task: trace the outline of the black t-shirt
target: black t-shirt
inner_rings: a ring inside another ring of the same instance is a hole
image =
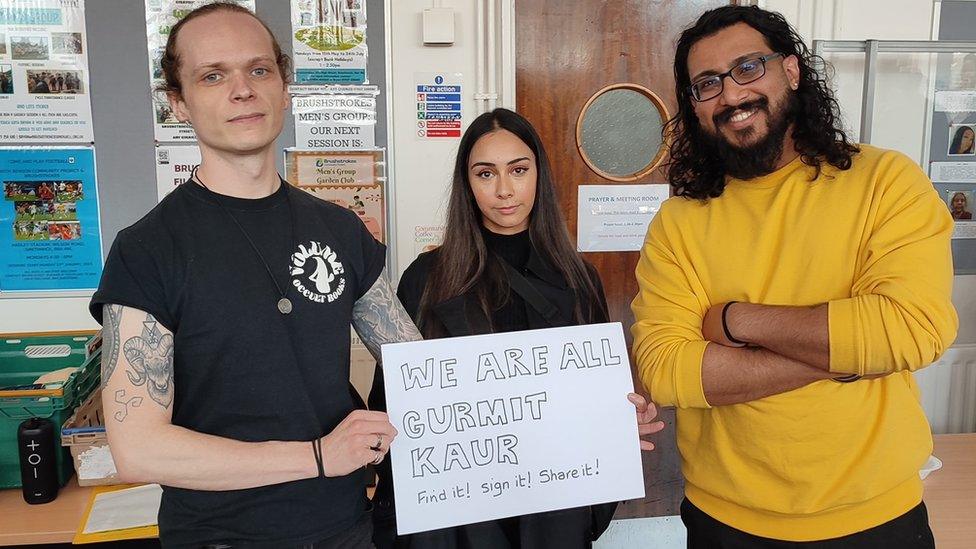
[[[240,199],[215,194],[191,182],[177,188],[141,220],[118,234],[105,265],[100,285],[90,304],[91,314],[101,322],[102,304],[116,303],[148,312],[174,334],[174,381],[173,424],[199,432],[243,441],[312,440],[329,432],[357,406],[349,385],[350,324],[353,305],[374,283],[384,267],[385,247],[372,237],[355,213],[283,184],[273,195],[259,199]],[[159,515],[160,536],[165,546],[197,545],[209,542],[254,543],[281,546],[317,541],[354,524],[365,510],[363,475],[355,473],[344,477],[311,479],[237,491],[200,491],[165,487]],[[230,216],[238,219],[294,305],[291,315],[281,315],[276,306],[280,296],[263,262]]]

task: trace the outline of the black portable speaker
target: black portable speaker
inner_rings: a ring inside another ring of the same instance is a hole
[[[55,426],[49,419],[31,418],[21,423],[18,430],[18,447],[20,463],[23,497],[28,504],[41,504],[51,502],[57,497],[59,486],[56,460],[58,448],[58,442],[55,437]]]

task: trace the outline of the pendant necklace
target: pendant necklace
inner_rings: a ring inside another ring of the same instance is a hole
[[[217,204],[232,220],[253,250],[265,268],[281,298],[277,302],[277,309],[281,314],[286,315],[292,312],[293,304],[287,296],[288,286],[283,289],[278,282],[269,265],[247,232],[239,221],[222,202],[219,194],[212,191],[205,184],[197,173],[198,166],[194,166],[189,179],[195,179],[205,189],[213,194]],[[291,190],[286,188],[284,193],[286,202],[288,206],[288,215],[291,227],[291,244],[295,244],[295,222],[289,194]],[[279,178],[281,185],[288,185],[283,180]]]

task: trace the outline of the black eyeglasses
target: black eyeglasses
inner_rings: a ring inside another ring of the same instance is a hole
[[[765,62],[778,57],[783,57],[783,53],[772,53],[744,61],[727,72],[702,78],[689,87],[690,95],[698,102],[704,102],[716,97],[722,93],[724,86],[724,77],[730,77],[738,84],[743,85],[757,80],[765,74]]]

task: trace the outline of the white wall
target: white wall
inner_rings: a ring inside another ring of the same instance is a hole
[[[757,5],[783,14],[797,29],[808,45],[812,46],[814,40],[932,40],[936,35],[933,28],[934,0],[763,0]],[[871,143],[883,147],[897,149],[920,161],[926,139],[921,129],[925,127],[930,69],[934,72],[934,56],[918,54],[883,54],[879,57],[876,101]],[[863,80],[863,54],[833,54],[824,56],[837,70],[832,81],[847,127],[855,138],[859,137]]]

